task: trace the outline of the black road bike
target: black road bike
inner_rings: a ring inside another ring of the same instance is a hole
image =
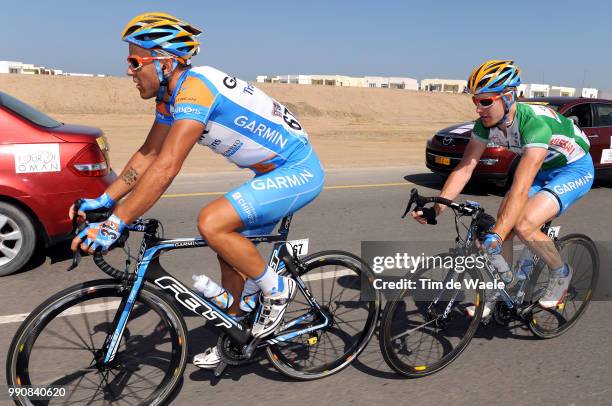
[[[415,210],[421,210],[428,204],[438,203],[450,207],[455,214],[456,246],[447,253],[439,255],[440,260],[422,267],[406,277],[417,282],[414,289],[405,289],[393,300],[388,301],[382,314],[379,333],[381,350],[387,364],[398,373],[409,378],[421,377],[435,373],[451,363],[464,351],[473,337],[481,321],[484,307],[484,286],[477,282],[500,282],[500,277],[488,257],[477,247],[495,221],[477,202],[457,203],[444,198],[419,196],[417,190],[413,189],[403,218],[415,204]],[[588,236],[580,234],[570,234],[557,239],[558,227],[552,227],[550,222],[543,226],[543,231],[552,238],[564,261],[575,269],[564,301],[552,309],[544,309],[537,302],[544,295],[550,274],[546,264],[530,251],[535,264],[530,273],[513,284],[498,290],[500,295],[490,316],[482,322],[487,322],[492,318],[502,326],[515,319],[526,323],[533,334],[541,338],[552,338],[560,335],[574,325],[584,312],[590,302],[598,276],[600,260],[595,244]],[[482,266],[467,267],[462,272],[442,266],[443,259],[457,257],[479,257],[485,259]],[[475,306],[474,317],[466,317],[466,306]],[[469,218],[471,222],[467,226],[461,221],[462,216]],[[466,232],[462,237],[460,226]]]
[[[59,404],[98,403],[154,405],[164,403],[179,385],[188,359],[187,339],[188,331],[184,318],[178,307],[202,317],[220,332],[217,347],[222,360],[214,372],[219,377],[227,365],[236,366],[252,361],[255,353],[264,351],[271,364],[283,374],[298,380],[311,380],[328,376],[344,369],[363,351],[375,330],[380,310],[380,294],[372,289],[371,283],[363,283],[367,296],[361,296],[362,280],[373,281],[373,271],[359,258],[344,251],[325,251],[298,258],[298,247],[286,243],[292,216],[283,218],[277,234],[247,237],[254,243],[275,243],[267,266],[297,281],[298,292],[289,306],[279,327],[273,334],[260,339],[252,337],[250,331],[257,309],[244,321],[239,323],[206,298],[195,292],[165,270],[159,262],[160,254],[173,250],[208,246],[202,238],[164,239],[161,224],[157,219],[140,219],[127,227],[129,231],[121,239],[124,244],[130,231],[144,233],[134,271],[130,271],[129,259],[124,270],[113,268],[98,251],[93,257],[95,264],[112,278],[91,281],[70,287],[52,296],[33,311],[21,325],[11,343],[7,359],[7,381],[9,386],[66,387],[66,397],[50,400]],[[14,398],[17,404],[28,405],[50,403],[21,396]],[[87,212],[89,222],[100,221],[109,215]],[[81,256],[77,254],[70,269],[77,266]]]

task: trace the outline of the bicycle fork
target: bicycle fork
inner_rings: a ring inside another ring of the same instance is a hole
[[[120,344],[126,324],[142,287],[143,277],[139,277],[135,282],[128,295],[123,297],[113,320],[112,335],[108,335],[102,348],[104,358],[101,365],[108,366],[114,359]]]

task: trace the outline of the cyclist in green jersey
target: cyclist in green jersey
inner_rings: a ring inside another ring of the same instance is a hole
[[[502,252],[508,263],[512,264],[512,240],[515,234],[536,253],[548,266],[551,272],[546,292],[538,303],[545,308],[552,308],[563,302],[573,271],[562,259],[552,240],[540,230],[542,225],[565,212],[573,203],[585,195],[591,188],[594,178],[593,162],[589,153],[589,141],[583,132],[570,120],[545,106],[516,103],[517,88],[520,83],[520,69],[510,60],[490,60],[477,67],[469,77],[468,86],[479,117],[474,126],[472,138],[468,144],[461,161],[452,172],[443,187],[440,196],[452,200],[456,198],[470,179],[488,142],[503,146],[521,155],[511,188],[503,199],[498,212],[496,224],[486,236],[483,247],[489,254],[498,255]],[[411,213],[413,218],[424,224],[436,217],[446,208],[441,204],[431,208]],[[494,292],[486,297],[483,317],[489,316],[498,294]],[[473,307],[468,309],[468,314],[473,314]]]

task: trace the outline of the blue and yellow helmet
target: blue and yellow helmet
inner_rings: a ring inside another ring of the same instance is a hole
[[[198,53],[200,44],[196,37],[203,31],[169,14],[160,12],[149,12],[137,16],[127,23],[122,34],[122,39],[125,41],[146,49],[157,49],[162,50],[179,58],[182,62],[186,63],[190,58]]]
[[[516,66],[512,60],[489,60],[484,63],[473,70],[468,80],[468,88],[470,93],[475,95],[483,93],[492,92],[500,93],[505,89],[509,87],[517,87],[521,84],[520,69]]]

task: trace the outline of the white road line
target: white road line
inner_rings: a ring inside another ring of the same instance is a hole
[[[351,275],[355,275],[354,271],[346,269],[342,270],[325,272],[317,274],[310,275],[306,275],[301,279],[304,281],[313,281],[330,278]]]
[[[119,299],[105,303],[93,304],[67,309],[58,316],[63,317],[71,315],[77,315],[87,313],[92,313],[110,310],[116,310],[120,303]],[[346,269],[333,271],[310,275],[305,275],[301,280],[308,281],[313,281],[350,275],[354,275],[353,271]],[[23,313],[21,314],[17,314],[2,316],[0,316],[0,325],[5,324],[22,322],[28,317],[29,313]]]
[[[119,306],[120,302],[119,300],[116,300],[105,303],[94,304],[82,306],[75,308],[68,309],[61,313],[58,317],[63,317],[71,315],[76,315],[86,313],[91,313],[104,311],[109,310],[114,310]],[[28,317],[29,313],[24,313],[18,314],[4,316],[0,316],[0,324],[4,324],[20,322],[24,320]]]

